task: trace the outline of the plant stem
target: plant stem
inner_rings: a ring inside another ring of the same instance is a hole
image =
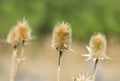
[[[94,69],[94,73],[97,69],[98,59],[95,60]]]
[[[59,53],[58,62],[58,66],[62,65],[61,64],[61,63],[62,51],[60,49]]]
[[[57,77],[58,81],[60,81],[60,77],[61,69],[61,58],[63,53],[60,49],[59,53],[58,62],[58,71],[57,75],[58,79]]]
[[[93,77],[93,81],[95,81],[96,77],[97,67],[98,63],[98,59],[95,60],[94,68]]]
[[[18,64],[17,62],[16,73],[16,77],[18,75],[20,66],[23,61],[25,60],[24,53],[24,42],[22,42],[21,53],[19,57],[17,58]],[[16,78],[17,80],[17,77]]]
[[[11,68],[10,77],[10,81],[16,81],[16,76],[15,72],[16,66],[16,60],[17,52],[17,48],[14,48],[13,51],[11,64]]]

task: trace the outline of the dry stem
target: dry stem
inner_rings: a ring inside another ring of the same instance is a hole
[[[58,62],[58,69],[57,76],[57,80],[60,81],[60,77],[61,69],[61,58],[63,53],[60,49],[59,53]]]
[[[11,72],[10,77],[10,81],[15,81],[16,79],[15,71],[16,67],[16,60],[17,52],[17,48],[14,48],[13,51],[11,64],[11,70],[10,74]]]
[[[21,49],[21,53],[19,57],[17,59],[17,48],[14,48],[12,57],[11,70],[10,81],[16,81],[17,79],[18,74],[21,63],[25,60],[24,53],[24,43],[23,41]]]
[[[96,77],[97,67],[98,63],[98,59],[95,60],[94,68],[93,77],[93,81],[95,81]]]
[[[24,43],[23,41],[21,49],[21,53],[19,57],[17,59],[18,64],[17,62],[16,72],[16,77],[18,74],[21,63],[25,60],[24,53]]]

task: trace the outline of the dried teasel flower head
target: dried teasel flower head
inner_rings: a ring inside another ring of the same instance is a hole
[[[82,74],[81,73],[79,78],[75,78],[74,81],[93,81],[92,78],[92,76]]]
[[[16,29],[17,35],[20,41],[25,42],[26,40],[30,40],[31,38],[31,30],[28,24],[26,19],[24,17],[23,20],[18,22],[18,26],[17,24]]]
[[[67,23],[61,22],[63,23],[60,23],[56,24],[54,30],[53,29],[52,43],[51,47],[56,48],[58,50],[71,50],[72,34],[70,33],[72,33],[71,30],[71,28],[69,24]]]
[[[89,52],[89,54],[87,55],[83,55],[88,57],[88,59],[86,60],[93,59],[94,62],[96,59],[102,60],[109,59],[109,57],[107,57],[106,53],[106,49],[107,43],[105,35],[104,35],[100,33],[97,33],[93,35],[90,40],[89,47],[87,47],[87,48]]]
[[[15,47],[19,44],[19,40],[17,36],[15,28],[12,28],[12,29],[8,35],[7,38],[7,42],[15,48],[17,48]]]

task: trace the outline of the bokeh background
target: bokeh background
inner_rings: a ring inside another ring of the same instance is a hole
[[[82,55],[80,54],[87,53],[86,47],[84,46],[88,45],[90,37],[95,32],[101,32],[105,34],[107,38],[108,42],[107,54],[113,59],[106,61],[100,61],[98,66],[97,79],[96,81],[119,81],[120,79],[120,70],[119,72],[120,64],[120,30],[120,0],[0,0],[0,81],[9,81],[10,71],[11,58],[12,52],[12,47],[5,43],[5,42],[7,35],[11,28],[15,26],[17,22],[17,20],[21,20],[24,16],[27,19],[30,26],[32,30],[32,35],[34,38],[33,40],[29,42],[25,49],[25,54],[27,58],[27,59],[22,65],[19,72],[18,79],[17,81],[56,81],[57,79],[57,59],[58,55],[57,51],[53,49],[50,47],[51,43],[52,29],[53,31],[54,26],[57,22],[61,22],[63,21],[68,23],[71,25],[72,31],[73,40],[72,47],[74,50],[74,52],[66,52],[63,56],[62,62],[62,66],[61,81],[67,81],[65,80],[73,81],[73,77],[79,77],[79,73],[81,73],[86,74],[88,70],[92,71],[93,67],[93,65],[92,61],[84,62],[85,58],[80,56]]]

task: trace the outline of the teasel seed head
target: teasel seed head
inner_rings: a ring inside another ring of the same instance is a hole
[[[84,56],[88,56],[88,60],[91,59],[93,59],[94,62],[96,59],[102,60],[109,59],[109,57],[107,57],[106,53],[106,49],[107,43],[105,35],[104,35],[100,33],[97,33],[93,35],[90,40],[89,47],[87,47],[87,48],[89,52],[89,54],[88,55],[84,55]]]
[[[63,23],[60,23],[56,24],[54,30],[53,29],[52,43],[51,47],[56,48],[58,50],[71,50],[72,34],[72,33],[70,25],[67,23],[61,22]]]
[[[7,42],[15,48],[18,46],[19,42],[19,40],[17,36],[15,28],[12,28],[12,29],[9,33],[7,37]]]
[[[93,81],[92,78],[92,76],[87,75],[89,74],[86,75],[82,74],[81,73],[79,78],[75,78],[74,81]]]
[[[17,37],[18,35],[19,40],[23,43],[26,41],[31,39],[31,30],[28,24],[26,19],[25,18],[21,21],[19,21],[17,26],[16,27]]]

